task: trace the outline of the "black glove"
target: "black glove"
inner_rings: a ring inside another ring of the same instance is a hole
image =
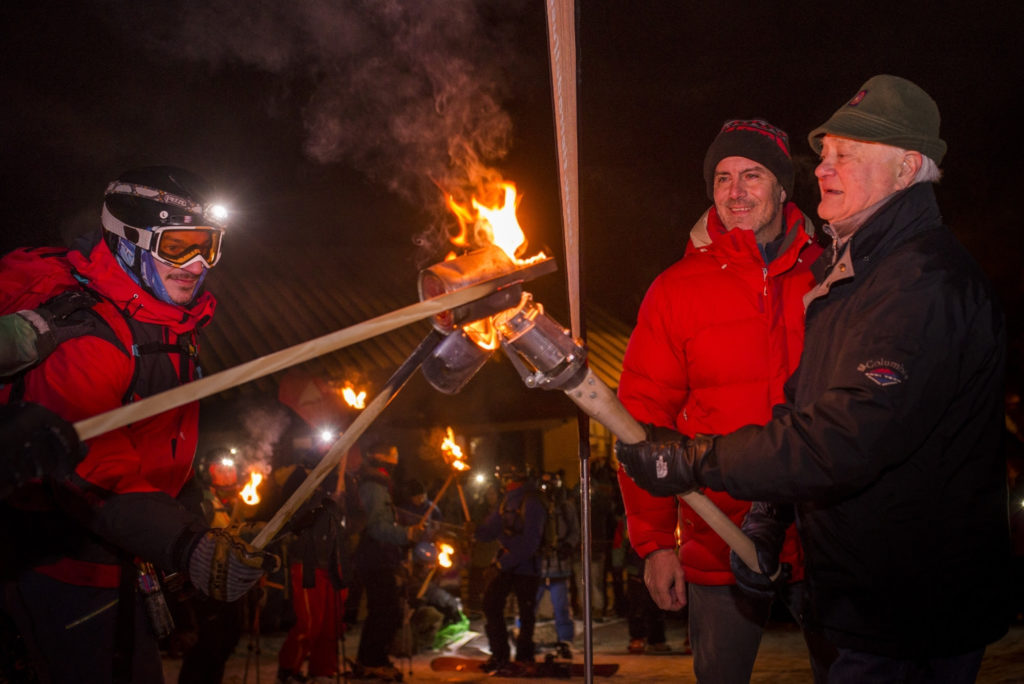
[[[77,312],[91,309],[99,300],[89,292],[81,290],[68,290],[48,300],[34,309],[16,312],[36,329],[37,337],[35,344],[38,359],[44,359],[60,344],[69,339],[83,335],[94,329],[97,319],[89,315],[72,315]]]
[[[188,557],[187,568],[190,581],[200,591],[217,600],[231,602],[240,598],[259,581],[266,572],[275,570],[280,561],[274,556],[256,549],[243,540],[222,529],[210,529],[198,537]]]
[[[795,518],[795,512],[792,505],[782,505],[765,502],[754,502],[744,521],[741,529],[754,543],[760,572],[752,571],[734,552],[730,552],[730,564],[739,586],[742,590],[753,596],[769,598],[774,596],[778,588],[786,584],[792,576],[792,569],[789,563],[782,563],[780,568],[780,556],[785,538],[786,531]]]
[[[0,499],[5,499],[18,487],[31,480],[46,477],[58,480],[69,474],[85,454],[86,448],[80,443],[73,426],[41,405],[23,402],[18,402],[0,407],[0,444],[5,445],[0,462]]]
[[[668,496],[685,493],[704,485],[699,474],[706,461],[713,458],[714,436],[698,435],[692,439],[687,439],[679,435],[679,439],[668,441],[644,441],[633,444],[615,443],[616,455],[626,472],[637,485],[656,496]]]

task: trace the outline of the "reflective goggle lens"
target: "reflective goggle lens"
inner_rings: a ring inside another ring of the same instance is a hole
[[[221,241],[223,230],[219,228],[199,227],[201,228],[166,228],[157,230],[158,240],[154,253],[156,257],[173,266],[182,267],[200,258],[210,267],[214,266],[219,259]]]

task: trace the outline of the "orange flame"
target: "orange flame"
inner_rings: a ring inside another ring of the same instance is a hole
[[[446,435],[443,441],[441,447],[445,459],[456,471],[463,471],[469,468],[468,464],[463,460],[464,456],[462,449],[455,441],[453,430],[449,425],[446,429]]]
[[[249,505],[254,505],[260,502],[260,498],[257,489],[263,479],[263,475],[259,472],[254,470],[250,474],[249,480],[240,492],[240,496],[245,503]]]
[[[366,405],[366,390],[357,392],[350,384],[346,384],[344,388],[341,390],[342,396],[346,403],[351,407],[357,409],[364,409]]]
[[[484,318],[463,326],[464,331],[471,340],[482,349],[492,351],[498,348],[500,344],[500,339],[491,318]]]
[[[453,557],[455,550],[451,545],[444,543],[439,544],[438,562],[441,567],[446,568],[452,567],[453,563],[452,555]]]
[[[460,225],[460,233],[451,239],[452,243],[460,247],[468,247],[473,237],[500,247],[515,263],[528,263],[535,260],[546,258],[543,253],[525,260],[516,257],[525,249],[526,238],[516,216],[516,209],[518,205],[517,192],[514,183],[504,182],[497,185],[504,197],[501,206],[486,206],[475,197],[471,199],[471,209],[458,204],[450,194],[447,199],[447,205],[455,215]]]

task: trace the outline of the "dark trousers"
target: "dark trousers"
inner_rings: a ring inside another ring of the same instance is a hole
[[[532,662],[534,657],[533,635],[536,617],[536,595],[541,582],[538,575],[520,575],[502,571],[497,573],[485,589],[483,600],[483,608],[486,622],[485,629],[492,655],[497,660],[508,661],[510,654],[510,649],[504,611],[506,600],[509,593],[514,592],[517,602],[520,625],[520,629],[516,642],[516,661]]]
[[[750,681],[764,626],[770,614],[771,599],[750,597],[735,585],[710,586],[687,583],[689,633],[694,654],[693,663],[695,675],[698,681],[720,684],[746,684]]]
[[[5,589],[5,602],[25,641],[40,679],[55,683],[104,684],[128,678],[133,682],[163,682],[162,663],[157,641],[141,598],[136,592],[131,612],[122,616],[131,621],[132,631],[129,644],[118,644],[119,590],[77,586],[57,581],[41,574],[29,571]],[[130,662],[115,671],[114,659],[116,649],[130,655]]]
[[[868,682],[883,684],[973,684],[977,679],[985,648],[957,656],[927,659],[897,659],[840,648],[836,659],[828,673],[828,684],[850,684]]]
[[[184,653],[178,679],[178,684],[202,684],[222,681],[226,663],[240,639],[243,624],[244,602],[250,599],[248,595],[232,603],[220,602],[201,595],[197,595],[191,599],[195,615],[197,636],[195,645]]]
[[[396,634],[402,623],[399,588],[394,571],[387,567],[361,573],[361,580],[366,599],[367,613],[362,629],[356,660],[363,666],[379,667],[390,663],[388,655]]]
[[[666,642],[664,614],[651,597],[642,575],[628,574],[628,627],[630,639],[645,639],[648,644],[657,644]]]

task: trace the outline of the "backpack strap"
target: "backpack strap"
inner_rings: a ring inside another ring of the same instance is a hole
[[[176,343],[152,339],[155,334],[162,334],[161,327],[138,322],[108,299],[83,285],[83,289],[68,290],[60,293],[34,308],[36,312],[43,310],[47,317],[59,323],[50,327],[53,337],[40,362],[60,344],[74,338],[91,335],[111,343],[131,360],[131,378],[121,401],[122,405],[130,403],[138,396],[144,396],[168,388],[174,382],[183,383],[191,380],[191,367],[199,376],[198,353],[193,333],[179,336]],[[152,357],[176,353],[181,357],[172,378],[169,370],[161,370],[160,378],[154,386],[140,387],[140,369],[144,364],[151,372],[160,359]],[[26,376],[35,366],[18,372],[8,380],[10,389],[7,402],[22,400],[26,389]],[[141,337],[146,341],[135,341]]]

